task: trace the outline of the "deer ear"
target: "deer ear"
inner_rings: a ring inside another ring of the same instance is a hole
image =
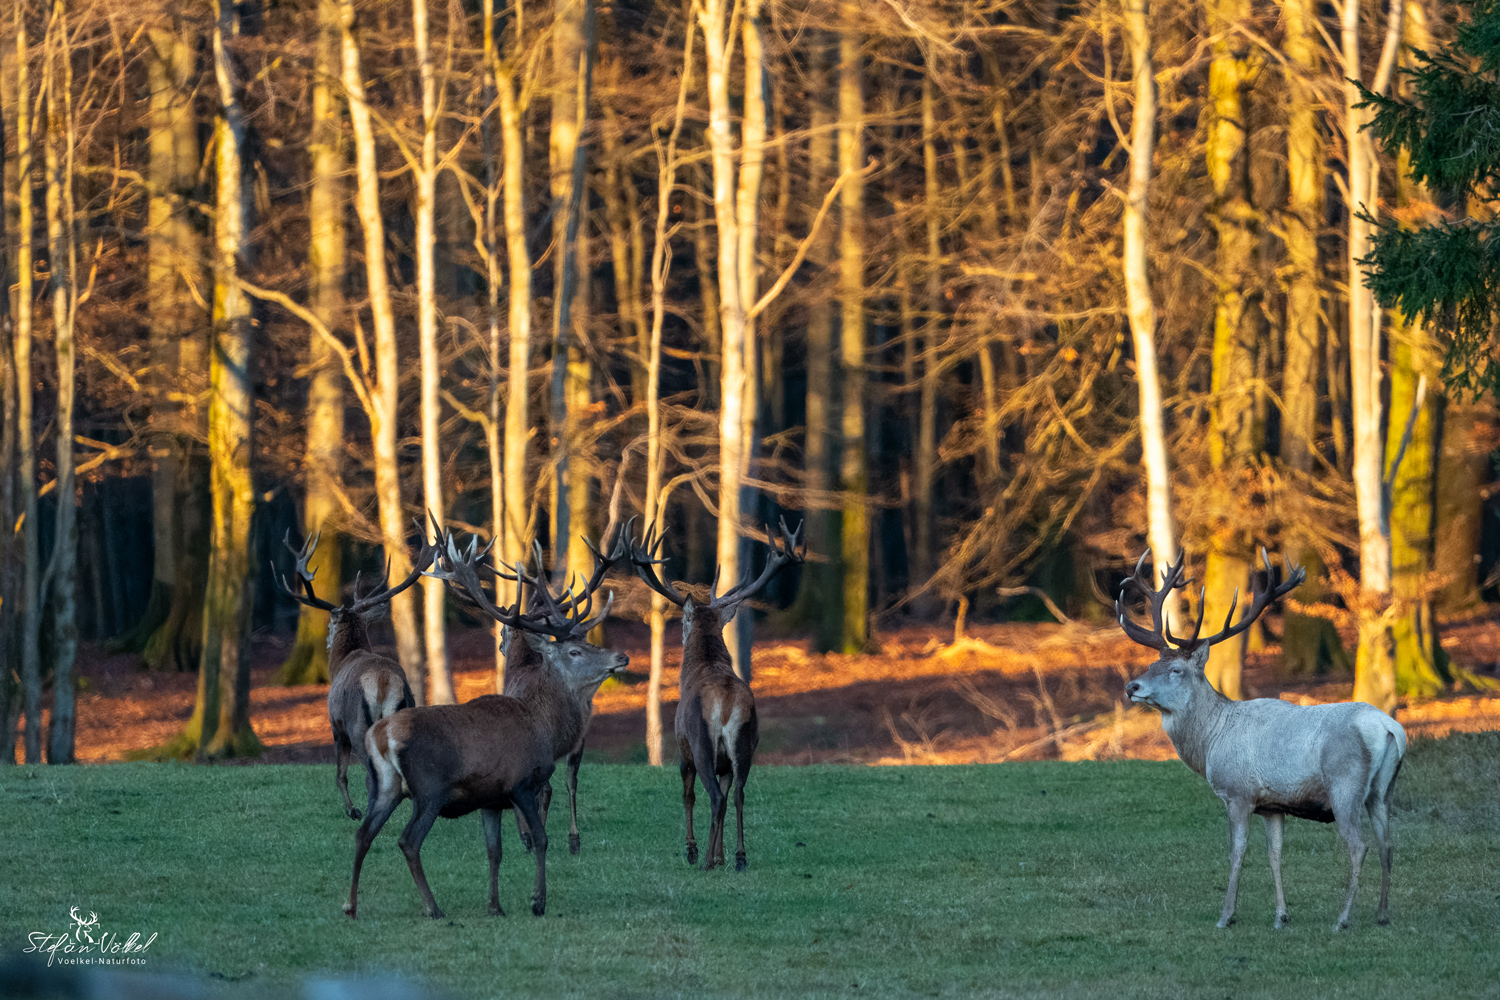
[[[548,648],[551,644],[547,637],[521,629],[521,634],[527,643],[531,648],[539,653],[545,654]]]
[[[1187,657],[1187,662],[1200,672],[1204,672],[1211,647],[1206,643],[1193,650]]]

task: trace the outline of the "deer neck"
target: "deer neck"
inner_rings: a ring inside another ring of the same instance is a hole
[[[698,622],[694,627],[684,647],[679,689],[686,693],[697,678],[705,675],[732,672],[732,660],[722,635],[722,623]]]
[[[1222,727],[1231,702],[1205,681],[1201,685],[1197,685],[1186,707],[1180,711],[1162,713],[1163,727],[1182,761],[1198,774],[1205,775],[1209,750]]]
[[[346,658],[358,652],[371,649],[368,633],[368,627],[363,615],[348,613],[339,615],[337,622],[331,620],[328,643],[328,657],[330,674],[336,673]]]

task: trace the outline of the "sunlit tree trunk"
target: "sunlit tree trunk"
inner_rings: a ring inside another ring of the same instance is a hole
[[[866,372],[866,338],[864,304],[864,179],[859,172],[864,165],[863,137],[864,121],[861,40],[856,27],[862,21],[859,5],[851,0],[842,0],[841,9],[838,154],[840,174],[853,173],[840,192],[840,271],[842,398],[840,487],[844,495],[841,525],[841,559],[843,574],[842,650],[847,653],[867,652],[871,645],[868,610],[870,527],[867,503],[868,485],[865,400]]]
[[[592,467],[580,440],[590,393],[591,367],[584,345],[588,320],[588,289],[582,273],[587,266],[586,147],[583,138],[591,86],[594,16],[592,0],[557,0],[552,30],[553,89],[551,103],[550,156],[554,243],[558,249],[554,259],[553,358],[551,441],[554,476],[553,544],[555,566],[588,576],[592,559],[586,546],[573,543],[573,534],[588,531],[588,504]]]
[[[682,70],[672,129],[658,160],[658,198],[651,263],[651,318],[645,360],[646,369],[645,404],[647,416],[647,479],[643,510],[646,533],[661,531],[664,506],[661,483],[664,459],[660,387],[662,333],[666,310],[666,290],[672,262],[669,221],[677,174],[676,154],[691,83],[694,32],[690,24],[686,33]],[[664,758],[661,693],[664,660],[665,598],[654,592],[647,618],[650,631],[650,668],[647,698],[647,757],[652,766],[661,766]]]
[[[1213,192],[1212,214],[1217,235],[1215,313],[1211,380],[1212,398],[1208,442],[1210,465],[1222,487],[1231,488],[1260,444],[1260,429],[1256,424],[1254,383],[1257,336],[1255,320],[1246,304],[1256,243],[1249,183],[1249,154],[1246,129],[1247,91],[1258,69],[1246,38],[1235,29],[1250,18],[1249,0],[1211,0],[1208,7],[1210,29],[1214,34],[1213,57],[1209,70],[1209,125],[1205,155]],[[1222,514],[1212,528],[1204,580],[1207,607],[1228,609],[1235,592],[1248,593],[1250,566],[1245,557],[1244,527]],[[1247,637],[1243,634],[1213,646],[1205,671],[1213,685],[1229,698],[1238,699]]]
[[[760,222],[760,200],[764,166],[767,119],[766,95],[768,84],[762,41],[762,0],[745,0],[742,16],[742,44],[745,76],[741,133],[742,152],[736,205],[739,281],[742,309],[746,317],[743,338],[743,394],[741,414],[741,454],[747,476],[752,475],[756,449],[755,432],[759,403],[759,353],[755,319],[749,316],[759,297],[759,264],[757,250]],[[753,611],[743,604],[725,635],[741,677],[748,679],[753,635]],[[741,516],[755,511],[755,491],[747,486],[740,491]],[[741,559],[749,559],[745,541],[740,542]],[[736,577],[728,577],[725,586],[732,586]]]
[[[253,331],[250,301],[235,281],[248,254],[249,223],[243,188],[244,122],[235,72],[227,44],[237,33],[237,16],[232,5],[215,0],[212,54],[219,106],[215,124],[214,313],[209,409],[209,450],[211,458],[212,538],[199,697],[194,716],[201,728],[197,741],[199,756],[241,756],[258,754],[261,744],[251,727],[249,641],[253,593],[249,546],[255,499],[252,479],[254,384],[252,369]]]
[[[416,170],[416,245],[419,345],[421,376],[420,409],[424,512],[440,524],[444,522],[442,475],[443,447],[440,438],[441,402],[440,398],[441,364],[438,347],[435,261],[438,105],[428,26],[427,0],[412,0],[413,37],[419,65],[422,112],[422,140],[420,169]],[[446,644],[444,582],[428,576],[421,581],[423,595],[425,655],[428,678],[427,698],[430,704],[453,704],[455,700]],[[424,531],[434,531],[424,516]]]
[[[522,107],[517,97],[513,60],[495,65],[500,107],[500,124],[503,153],[503,211],[508,261],[508,307],[509,367],[504,436],[504,501],[499,558],[513,565],[526,559],[530,540],[528,528],[530,493],[527,482],[527,452],[530,433],[528,381],[531,357],[531,269],[525,209],[525,157]],[[505,602],[515,599],[513,585],[501,580]],[[516,25],[515,52],[520,52],[520,25]]]
[[[727,32],[728,0],[705,0],[698,15],[705,38],[709,108],[708,135],[712,158],[713,198],[717,231],[718,292],[721,333],[719,424],[719,519],[717,545],[717,564],[720,577],[728,587],[740,576],[741,487],[745,471],[744,434],[744,408],[749,388],[746,383],[746,318],[740,286],[739,239],[736,194],[735,149],[731,128],[729,38]],[[731,627],[724,632],[737,675],[748,681],[750,666]]]
[[[338,10],[333,0],[319,0],[320,31],[314,69],[312,134],[308,146],[313,173],[308,207],[310,236],[308,262],[310,307],[327,328],[334,331],[342,325],[345,264],[343,172],[346,168],[341,131],[341,116],[335,88],[340,63]],[[310,336],[306,440],[303,466],[306,483],[302,522],[305,536],[323,536],[308,565],[326,593],[341,593],[341,540],[332,528],[339,509],[336,490],[340,481],[344,446],[344,411],[343,376],[334,351],[319,335]],[[325,683],[329,680],[327,645],[328,613],[300,604],[297,634],[290,655],[276,676],[282,684]]]
[[[393,578],[404,578],[412,568],[406,541],[406,523],[402,506],[397,450],[399,405],[397,344],[386,262],[384,224],[380,205],[378,168],[371,114],[366,99],[356,38],[353,0],[339,0],[342,44],[342,80],[348,100],[355,141],[357,186],[356,209],[364,234],[367,283],[375,335],[376,391],[372,394],[375,483],[382,538]],[[408,589],[391,600],[391,612],[400,663],[419,705],[426,702],[422,641],[418,631],[412,592]]]
[[[940,374],[936,355],[943,312],[940,235],[942,222],[940,207],[941,192],[937,161],[933,66],[923,76],[921,97],[922,143],[925,200],[921,207],[925,220],[925,319],[922,326],[923,358],[921,368],[914,454],[913,498],[914,514],[912,571],[913,583],[920,585],[928,581],[936,570],[934,533],[935,523],[935,477],[937,465],[937,392]],[[916,610],[920,613],[931,613],[935,603],[929,599],[920,603]]]
[[[1391,594],[1391,541],[1384,482],[1385,442],[1382,436],[1380,317],[1358,261],[1370,252],[1371,225],[1366,214],[1378,211],[1378,164],[1369,134],[1363,131],[1371,112],[1357,106],[1365,101],[1354,81],[1360,79],[1359,3],[1346,3],[1341,27],[1345,86],[1345,120],[1350,208],[1348,225],[1349,327],[1353,437],[1353,474],[1360,535],[1360,599],[1357,613],[1359,634],[1354,697],[1391,713],[1396,705],[1393,638],[1389,605]],[[1384,94],[1393,74],[1406,6],[1400,2],[1390,4],[1386,41],[1372,90]]]
[[[32,362],[35,293],[32,244],[35,232],[33,200],[33,145],[30,107],[33,99],[29,76],[29,43],[24,4],[15,6],[16,66],[18,235],[16,265],[18,291],[14,342],[15,369],[17,373],[18,489],[20,495],[23,568],[21,600],[20,670],[25,723],[24,762],[41,763],[42,693],[40,662],[40,639],[41,625],[39,529],[37,513],[37,462],[34,419],[34,374]]]
[[[56,379],[56,507],[53,548],[41,589],[52,613],[51,646],[53,705],[48,734],[47,759],[52,764],[73,763],[76,716],[74,670],[78,638],[76,584],[78,542],[74,449],[76,260],[72,181],[73,162],[72,81],[68,25],[64,0],[54,0],[52,25],[47,46],[47,73],[46,206]]]
[[[1135,101],[1131,131],[1129,187],[1123,214],[1124,251],[1123,256],[1128,315],[1136,361],[1142,444],[1142,463],[1146,472],[1148,536],[1158,582],[1176,557],[1176,539],[1171,506],[1170,473],[1165,440],[1165,416],[1162,403],[1156,348],[1156,316],[1149,277],[1147,237],[1156,119],[1156,94],[1149,27],[1149,0],[1125,0],[1125,21],[1132,62],[1132,77]],[[1165,610],[1175,619],[1180,609],[1171,601]]]
[[[1385,458],[1389,488],[1392,590],[1396,612],[1393,623],[1395,685],[1400,696],[1429,698],[1441,692],[1449,682],[1447,660],[1440,643],[1428,577],[1434,567],[1435,518],[1439,452],[1440,397],[1437,392],[1427,393],[1419,406],[1416,396],[1420,379],[1436,388],[1441,371],[1441,348],[1427,324],[1407,322],[1396,312],[1391,319],[1389,354],[1390,380],[1390,413],[1396,417],[1388,421]],[[1402,220],[1432,222],[1436,214],[1429,191],[1411,177],[1405,152],[1398,158],[1397,201]],[[1421,0],[1401,0],[1406,4],[1405,47],[1429,51],[1432,45]],[[1402,454],[1401,443],[1412,407],[1418,406],[1408,446]]]
[[[481,130],[484,163],[485,195],[483,230],[490,379],[487,410],[488,419],[484,426],[490,475],[493,538],[498,542],[504,534],[504,455],[501,436],[502,424],[501,331],[500,292],[502,278],[499,260],[500,250],[499,228],[501,169],[498,162],[496,115],[491,111],[498,99],[498,80],[496,69],[500,59],[495,32],[494,0],[484,0],[482,10],[482,36],[484,75],[481,91],[481,105],[485,110]],[[493,631],[495,693],[503,693],[505,668],[502,629],[497,625]],[[495,559],[503,559],[504,551],[500,544],[494,544]]]
[[[1485,445],[1484,423],[1490,408],[1449,399],[1443,413],[1436,504],[1435,570],[1439,578],[1446,581],[1436,596],[1437,611],[1445,615],[1461,615],[1482,608],[1478,574],[1484,507],[1481,499],[1490,464],[1490,449]]]

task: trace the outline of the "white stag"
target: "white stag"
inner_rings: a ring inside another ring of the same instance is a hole
[[[1407,746],[1405,731],[1394,719],[1370,705],[1359,703],[1300,706],[1273,699],[1230,701],[1213,688],[1203,672],[1210,646],[1245,631],[1272,601],[1291,591],[1305,579],[1305,570],[1288,566],[1281,585],[1271,586],[1274,574],[1263,549],[1268,581],[1239,622],[1231,625],[1238,594],[1219,634],[1199,638],[1203,615],[1201,590],[1198,619],[1189,638],[1178,640],[1164,622],[1163,603],[1174,589],[1185,587],[1182,556],[1167,570],[1161,589],[1153,589],[1140,573],[1148,551],[1122,586],[1115,606],[1121,626],[1134,641],[1161,651],[1159,660],[1125,687],[1130,700],[1160,710],[1164,729],[1184,763],[1206,779],[1227,808],[1232,837],[1230,877],[1218,928],[1233,923],[1238,882],[1252,812],[1264,817],[1276,896],[1275,928],[1288,922],[1280,868],[1284,815],[1335,823],[1350,852],[1351,872],[1344,903],[1334,930],[1348,928],[1366,846],[1361,833],[1361,809],[1368,811],[1379,846],[1383,878],[1376,923],[1387,924],[1392,851],[1389,823],[1390,796]],[[1133,585],[1149,599],[1152,629],[1131,622],[1124,610],[1125,589]]]

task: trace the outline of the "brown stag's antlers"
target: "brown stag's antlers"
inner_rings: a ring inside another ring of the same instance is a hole
[[[295,572],[296,577],[305,594],[299,594],[290,586],[285,577],[277,574],[273,564],[272,572],[285,592],[299,603],[325,611],[341,610],[352,613],[363,614],[386,603],[416,582],[432,563],[437,553],[437,544],[424,541],[408,577],[394,587],[388,585],[390,562],[388,558],[385,573],[386,587],[360,595],[359,591],[361,574],[356,574],[351,601],[340,607],[316,596],[313,587],[315,572],[308,569],[308,563],[320,541],[320,532],[305,540],[300,550],[291,546],[289,529],[282,544],[296,556]],[[425,537],[420,519],[414,523]],[[435,534],[438,529],[434,520]]]

